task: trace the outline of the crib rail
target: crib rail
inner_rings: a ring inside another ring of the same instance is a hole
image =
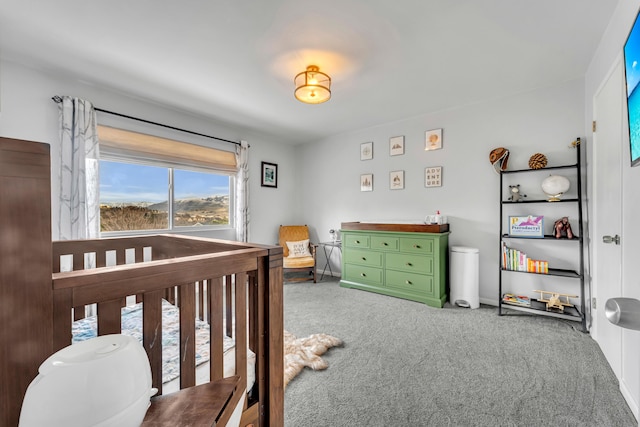
[[[253,413],[262,420],[257,425],[282,425],[283,397],[282,374],[282,253],[279,247],[170,235],[153,236],[53,242],[54,352],[68,345],[72,339],[72,321],[83,316],[85,307],[96,303],[98,335],[121,333],[121,309],[127,297],[134,296],[143,303],[143,345],[149,357],[154,387],[162,393],[162,347],[161,343],[162,317],[162,298],[175,298],[180,314],[180,389],[196,386],[195,345],[195,317],[205,318],[210,324],[210,382],[223,378],[223,342],[225,333],[235,339],[236,375],[240,377],[240,388],[247,387],[247,348],[256,354],[256,381],[251,397],[256,406]]]

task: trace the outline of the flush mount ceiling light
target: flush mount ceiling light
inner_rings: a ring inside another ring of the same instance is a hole
[[[309,65],[305,71],[297,74],[294,80],[295,86],[295,98],[302,102],[312,104],[317,104],[325,102],[329,100],[331,96],[330,85],[331,87],[331,78],[326,74],[319,71],[319,67],[314,65]]]

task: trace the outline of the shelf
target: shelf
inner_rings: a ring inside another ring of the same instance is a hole
[[[503,171],[500,173],[499,198],[500,252],[498,288],[499,292],[499,314],[523,314],[518,311],[534,315],[548,316],[580,322],[582,332],[588,332],[586,315],[580,311],[588,307],[585,296],[584,251],[582,246],[584,242],[583,219],[582,169],[580,137],[572,145],[575,149],[575,163],[559,165],[535,169],[527,168]],[[568,288],[579,299],[575,302],[577,307],[564,307],[564,312],[556,309],[547,310],[546,303],[532,297],[530,306],[516,305],[502,300],[505,291],[502,280],[508,280],[509,287],[524,292],[531,283],[541,281],[521,276],[517,277],[504,272],[509,272],[550,277],[543,282],[557,285],[558,289]],[[532,210],[541,209],[545,212],[545,218],[550,215],[547,211],[558,213],[569,209],[576,222],[572,228],[573,238],[555,238],[555,227],[547,227],[547,234],[537,237],[509,235],[508,220],[512,213],[521,213]],[[572,190],[556,201],[550,201],[544,193],[533,194],[529,197],[513,201],[505,196],[506,187],[522,178],[536,179],[549,172],[563,170],[560,174],[569,177]],[[554,257],[556,253],[570,253],[572,261],[567,264],[560,262],[553,262],[573,269],[550,268],[544,273],[506,269],[504,246],[514,250],[518,256],[527,252],[528,247],[534,254],[549,251],[548,257]],[[578,242],[579,244],[568,243],[567,245],[550,244],[551,240]],[[535,240],[544,242],[540,245],[530,243]],[[519,204],[526,205],[530,207],[514,208]],[[530,177],[525,174],[539,173]],[[558,277],[573,280],[569,282]],[[511,244],[519,248],[511,248]]]
[[[544,199],[527,200],[513,201],[501,201],[501,203],[506,205],[509,204],[517,205],[518,204],[539,203],[558,203],[577,202],[580,200],[576,198],[571,198],[569,199],[562,199],[558,201],[551,201]]]
[[[547,273],[540,273],[524,271],[512,270],[502,268],[501,270],[505,272],[509,272],[530,274],[546,276],[551,276],[573,278],[582,278],[576,271],[564,269],[549,268]]]
[[[548,310],[546,308],[546,304],[535,299],[531,299],[531,306],[527,307],[518,305],[510,304],[506,302],[502,301],[502,308],[505,309],[525,312],[533,314],[541,314],[541,312],[548,316],[579,322],[583,321],[581,312],[575,307],[565,307],[563,313],[556,309]]]
[[[540,238],[536,238],[517,236],[512,236],[508,234],[504,234],[503,233],[502,238],[517,239],[534,240],[542,240],[565,241],[573,241],[577,242],[581,241],[581,238],[577,236],[571,239],[564,237],[558,239],[553,235],[544,235],[544,237]]]
[[[573,168],[577,168],[580,166],[577,164],[572,164],[570,165],[562,165],[558,166],[546,167],[539,169],[528,169],[508,170],[500,172],[503,174],[515,174],[525,172],[535,172],[552,170],[567,169]]]

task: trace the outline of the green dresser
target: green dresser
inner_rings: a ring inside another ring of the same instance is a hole
[[[341,231],[342,245],[342,279],[340,283],[342,287],[359,289],[411,300],[421,302],[434,307],[442,307],[446,301],[448,234],[448,225],[387,224],[343,223]]]

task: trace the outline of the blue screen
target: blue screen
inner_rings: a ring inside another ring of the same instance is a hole
[[[640,89],[637,88],[640,81],[640,23],[637,16],[624,47],[625,76],[627,100],[627,106],[629,126],[629,136],[631,165],[633,166],[640,163]]]

